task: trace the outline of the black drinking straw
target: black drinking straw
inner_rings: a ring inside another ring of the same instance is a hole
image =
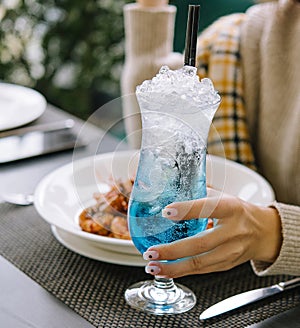
[[[196,57],[196,53],[197,37],[199,21],[200,5],[189,5],[188,17],[186,34],[185,47],[185,52],[184,65],[195,66]]]

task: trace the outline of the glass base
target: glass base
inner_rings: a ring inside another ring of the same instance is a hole
[[[183,313],[193,308],[196,303],[196,298],[193,292],[185,286],[178,284],[175,285],[172,279],[156,279],[157,280],[139,282],[132,285],[126,290],[125,295],[126,302],[135,309],[157,315],[167,315]]]

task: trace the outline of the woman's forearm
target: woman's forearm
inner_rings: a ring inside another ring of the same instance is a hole
[[[279,255],[274,262],[270,264],[270,263],[262,261],[252,261],[251,263],[254,270],[256,274],[261,275],[283,274],[300,275],[300,207],[298,206],[289,205],[275,202],[273,206],[278,212],[280,216],[281,220],[281,225],[282,235],[283,239]]]

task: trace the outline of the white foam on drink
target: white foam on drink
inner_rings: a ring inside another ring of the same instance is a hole
[[[149,101],[152,111],[154,107],[153,102],[158,106],[163,105],[165,108],[166,100],[170,105],[166,109],[170,108],[177,109],[181,107],[181,105],[189,105],[190,110],[200,109],[204,110],[219,102],[220,100],[220,96],[214,88],[213,84],[210,79],[205,78],[200,81],[195,67],[185,66],[178,70],[173,71],[167,66],[163,66],[155,77],[151,80],[144,81],[136,90],[137,96],[146,106]],[[158,107],[157,110],[161,110]]]

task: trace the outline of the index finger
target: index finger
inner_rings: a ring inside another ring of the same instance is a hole
[[[216,218],[220,219],[228,216],[233,214],[234,210],[232,204],[229,200],[229,197],[210,197],[206,198],[194,200],[183,202],[173,203],[166,206],[162,213],[164,217],[174,220],[185,220],[197,218]]]

